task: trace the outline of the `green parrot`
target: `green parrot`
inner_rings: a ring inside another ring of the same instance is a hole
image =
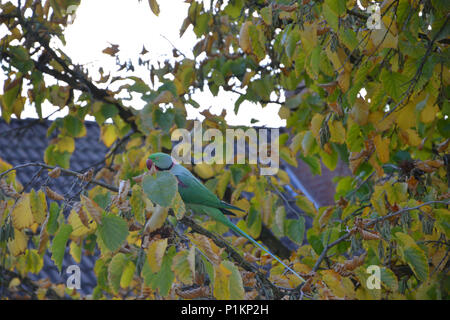
[[[156,169],[158,171],[168,171],[174,175],[178,182],[178,190],[181,197],[187,207],[198,213],[202,213],[207,215],[213,219],[222,223],[238,234],[244,237],[257,246],[269,254],[280,263],[304,282],[305,280],[276,256],[231,222],[224,214],[231,215],[236,215],[229,210],[245,211],[237,207],[227,203],[221,200],[207,188],[187,169],[174,161],[170,155],[163,153],[155,153],[150,155],[146,163],[148,170],[152,171]]]

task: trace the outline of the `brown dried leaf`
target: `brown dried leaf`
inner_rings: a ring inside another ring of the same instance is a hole
[[[323,212],[323,213],[319,219],[319,225],[321,228],[328,223],[328,221],[333,213],[334,211],[334,207],[332,206],[328,208]]]
[[[188,299],[205,298],[210,296],[210,294],[209,287],[205,286],[200,287],[189,290],[187,290],[183,291],[177,288],[175,291],[177,295],[184,299]]]
[[[41,254],[45,251],[46,247],[46,245],[49,239],[49,235],[46,229],[47,223],[48,223],[49,215],[47,215],[47,216],[43,223],[41,227],[39,238],[38,253]]]
[[[59,177],[61,173],[61,168],[59,167],[57,167],[55,168],[48,173],[48,176],[54,179],[58,178]]]
[[[117,45],[111,44],[111,46],[107,48],[105,48],[102,52],[106,54],[110,55],[114,57],[120,50],[119,49],[119,45]]]
[[[248,241],[245,237],[237,237],[233,242],[233,246],[236,247],[238,247],[244,244]]]
[[[203,252],[210,261],[215,265],[220,265],[221,261],[222,261],[221,257],[220,257],[224,249],[222,248],[217,247],[208,237],[195,233],[193,234],[188,236],[192,242],[196,245],[199,250]]]
[[[436,146],[439,153],[442,152],[446,151],[450,144],[450,138],[448,138],[448,139],[441,143]]]
[[[56,201],[60,201],[64,200],[64,196],[63,196],[56,192],[51,189],[47,186],[46,189],[46,193],[49,198]]]
[[[380,235],[376,232],[371,232],[364,230],[360,230],[360,233],[363,239],[366,240],[377,240],[381,239]]]
[[[101,219],[103,210],[99,205],[89,198],[83,195],[81,195],[81,202],[86,208],[89,213],[95,221],[99,224],[101,224]]]
[[[85,182],[89,182],[92,181],[93,176],[94,172],[94,169],[92,168],[90,169],[86,172],[86,173],[78,175],[78,178],[83,181]]]
[[[105,167],[99,171],[95,177],[98,180],[104,179],[107,183],[111,184],[113,181],[114,176],[114,172],[109,169]]]
[[[12,183],[8,185],[5,180],[0,180],[0,188],[3,193],[9,197],[11,197],[16,199],[20,197],[20,195],[13,187]]]
[[[244,255],[244,259],[249,262],[253,263],[258,261],[259,259],[253,255],[249,253],[245,252]]]
[[[79,202],[77,202],[73,207],[73,208],[78,215],[82,223],[85,227],[90,228],[89,222],[89,218],[87,214],[84,210],[81,203]]]

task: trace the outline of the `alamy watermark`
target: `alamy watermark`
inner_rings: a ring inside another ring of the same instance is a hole
[[[366,11],[369,15],[369,16],[366,23],[367,28],[372,30],[381,29],[381,13],[380,4],[378,3],[372,2],[366,9],[365,7],[361,5],[360,1],[358,0],[357,4],[361,10]]]
[[[279,168],[279,129],[275,128],[269,129],[263,129],[248,128],[247,130],[239,129],[225,129],[225,137],[221,130],[212,128],[208,129],[203,132],[201,121],[194,121],[194,127],[191,133],[188,129],[180,128],[172,131],[171,141],[180,141],[173,149],[171,155],[178,163],[191,164],[193,159],[194,164],[204,163],[211,164],[242,164],[246,163],[259,165],[261,175],[273,175],[277,173]],[[203,142],[212,142],[207,145],[203,147]]]
[[[66,273],[71,275],[67,278],[66,285],[66,287],[70,289],[75,289],[80,290],[81,288],[81,274],[80,267],[77,265],[71,265],[66,269]]]
[[[375,265],[371,265],[367,267],[366,272],[367,273],[371,275],[367,278],[366,283],[367,288],[371,290],[376,289],[381,289],[381,270],[379,266]]]

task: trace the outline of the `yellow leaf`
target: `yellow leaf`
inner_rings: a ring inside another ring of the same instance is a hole
[[[252,25],[252,22],[248,21],[244,23],[243,23],[240,30],[239,39],[239,45],[244,52],[248,54],[252,52],[251,44],[250,39],[248,27]]]
[[[134,274],[136,266],[135,265],[132,261],[128,261],[127,265],[124,267],[120,281],[120,287],[124,289],[129,287],[133,279]]]
[[[341,144],[345,143],[346,135],[346,131],[341,121],[332,121],[329,125],[330,134],[331,134],[330,140],[331,142],[335,142]]]
[[[73,232],[72,230],[71,237],[74,238],[78,238],[83,236],[89,234],[93,233],[96,229],[97,227],[97,223],[91,218],[89,218],[89,222],[92,222],[87,227],[84,225],[79,216],[75,210],[71,210],[70,214],[68,218],[68,223],[72,226]]]
[[[214,171],[212,166],[208,164],[204,163],[200,163],[194,166],[194,171],[200,178],[204,179],[208,179],[214,176]]]
[[[101,138],[104,143],[106,147],[110,147],[118,137],[117,128],[113,125],[108,124],[101,127]]]
[[[9,286],[8,284],[9,289],[11,289],[20,285],[21,283],[20,279],[16,277],[14,278],[10,281]]]
[[[439,107],[436,105],[427,104],[425,108],[422,111],[420,115],[421,121],[424,123],[429,123],[434,121],[435,117],[439,110]]]
[[[370,37],[370,38],[372,42],[375,47],[378,47],[378,50],[386,48],[391,48],[396,49],[398,44],[398,36],[391,33],[391,30],[393,30],[393,25],[395,25],[395,22],[392,22],[392,24],[389,22],[388,26],[391,25],[389,33],[387,30],[387,28],[383,20],[379,23],[381,24],[381,28],[372,30]]]
[[[348,91],[350,84],[350,77],[351,75],[349,71],[345,70],[339,74],[339,75],[337,79],[339,87],[340,87],[342,92],[344,93]]]
[[[387,163],[389,160],[389,149],[390,139],[388,138],[383,138],[379,135],[374,136],[374,142],[378,159],[383,163]]]
[[[229,278],[230,278],[232,272],[226,268],[224,264],[222,263],[219,265],[215,265],[214,268],[214,296],[219,300],[229,300],[230,298]]]
[[[324,116],[318,113],[316,113],[313,117],[311,121],[310,129],[312,132],[318,143],[320,143],[320,134],[319,136],[320,128],[321,128],[324,117]]]
[[[8,248],[10,252],[13,256],[17,256],[25,252],[27,248],[28,240],[24,232],[14,228],[14,239],[8,241]]]
[[[219,265],[221,261],[221,257],[220,256],[223,250],[218,247],[210,239],[205,236],[196,233],[188,235],[187,236],[208,259],[209,261],[215,265]]]
[[[16,229],[21,230],[25,228],[29,228],[34,222],[30,204],[30,194],[24,194],[14,207],[12,213],[13,224]]]
[[[306,53],[308,54],[316,47],[318,42],[317,31],[317,21],[310,23],[305,23],[303,26],[303,30],[300,30],[300,37],[302,46]]]
[[[371,198],[371,202],[373,206],[373,207],[378,214],[382,216],[386,215],[386,207],[384,201],[384,197],[385,191],[383,187],[383,186],[378,185],[374,187],[374,191]]]
[[[414,100],[415,101],[410,100],[410,102],[398,112],[398,116],[397,117],[396,122],[399,128],[406,130],[412,127],[416,127],[416,120],[415,107],[416,101]]]
[[[168,213],[168,209],[157,205],[152,215],[147,223],[145,227],[146,232],[152,232],[162,227],[167,217]]]
[[[153,273],[159,272],[160,269],[162,264],[163,257],[164,257],[168,242],[168,238],[163,238],[165,239],[156,240],[150,243],[148,248],[147,251],[147,259],[150,267]]]
[[[246,216],[250,208],[250,204],[248,200],[244,198],[241,198],[232,204],[244,210],[246,212],[242,212],[238,210],[231,210],[232,212],[236,214],[237,217],[242,217]]]
[[[30,204],[32,212],[34,219],[35,222],[39,224],[43,223],[46,217],[47,211],[47,203],[45,193],[41,190],[40,190],[36,193],[33,188],[30,194]]]
[[[285,107],[286,106],[282,106],[282,108],[281,106],[278,112],[279,117],[282,119],[288,119],[290,115],[291,112],[290,112],[289,108]]]
[[[156,0],[150,0],[148,1],[151,9],[153,13],[157,16],[159,15],[160,11],[159,5],[158,4]]]
[[[75,148],[75,142],[74,138],[67,136],[63,136],[65,137],[60,138],[56,145],[57,146],[57,150],[61,152],[66,152],[66,151],[70,153],[74,152]]]
[[[183,218],[186,211],[185,205],[179,193],[177,192],[175,197],[172,203],[172,208],[177,219],[178,220],[182,219]]]
[[[289,176],[286,171],[285,171],[281,169],[279,169],[277,173],[277,175],[280,179],[281,180],[281,184],[288,184],[290,183],[290,179]]]
[[[322,276],[322,279],[333,293],[335,295],[341,298],[343,298],[346,296],[346,292],[343,287],[341,283],[341,276],[336,272],[332,270],[325,270],[321,272]]]
[[[353,107],[351,111],[351,116],[358,125],[364,125],[367,123],[369,114],[369,106],[364,99],[360,98],[357,98]]]
[[[377,131],[380,132],[390,129],[397,118],[397,114],[395,113],[390,114],[390,115],[385,118],[384,119],[384,115],[385,114],[380,111],[377,111],[370,113],[368,121],[373,124]]]
[[[408,129],[404,131],[401,131],[400,133],[400,137],[405,144],[409,144],[411,146],[418,146],[420,145],[422,140],[421,139],[416,131],[412,129]]]
[[[74,241],[71,241],[70,246],[70,253],[76,263],[80,263],[81,261],[81,255],[82,251],[80,246]]]

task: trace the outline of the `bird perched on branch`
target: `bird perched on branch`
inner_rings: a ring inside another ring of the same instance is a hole
[[[239,235],[244,237],[257,246],[269,254],[280,263],[304,282],[305,280],[276,256],[263,246],[231,222],[225,215],[236,215],[231,210],[245,211],[237,207],[227,203],[221,200],[207,188],[187,169],[181,165],[174,162],[170,155],[163,153],[155,153],[150,155],[146,163],[147,167],[151,172],[155,170],[160,171],[167,171],[173,174],[176,178],[178,182],[178,191],[186,206],[196,213],[202,213],[223,224],[235,232]]]

